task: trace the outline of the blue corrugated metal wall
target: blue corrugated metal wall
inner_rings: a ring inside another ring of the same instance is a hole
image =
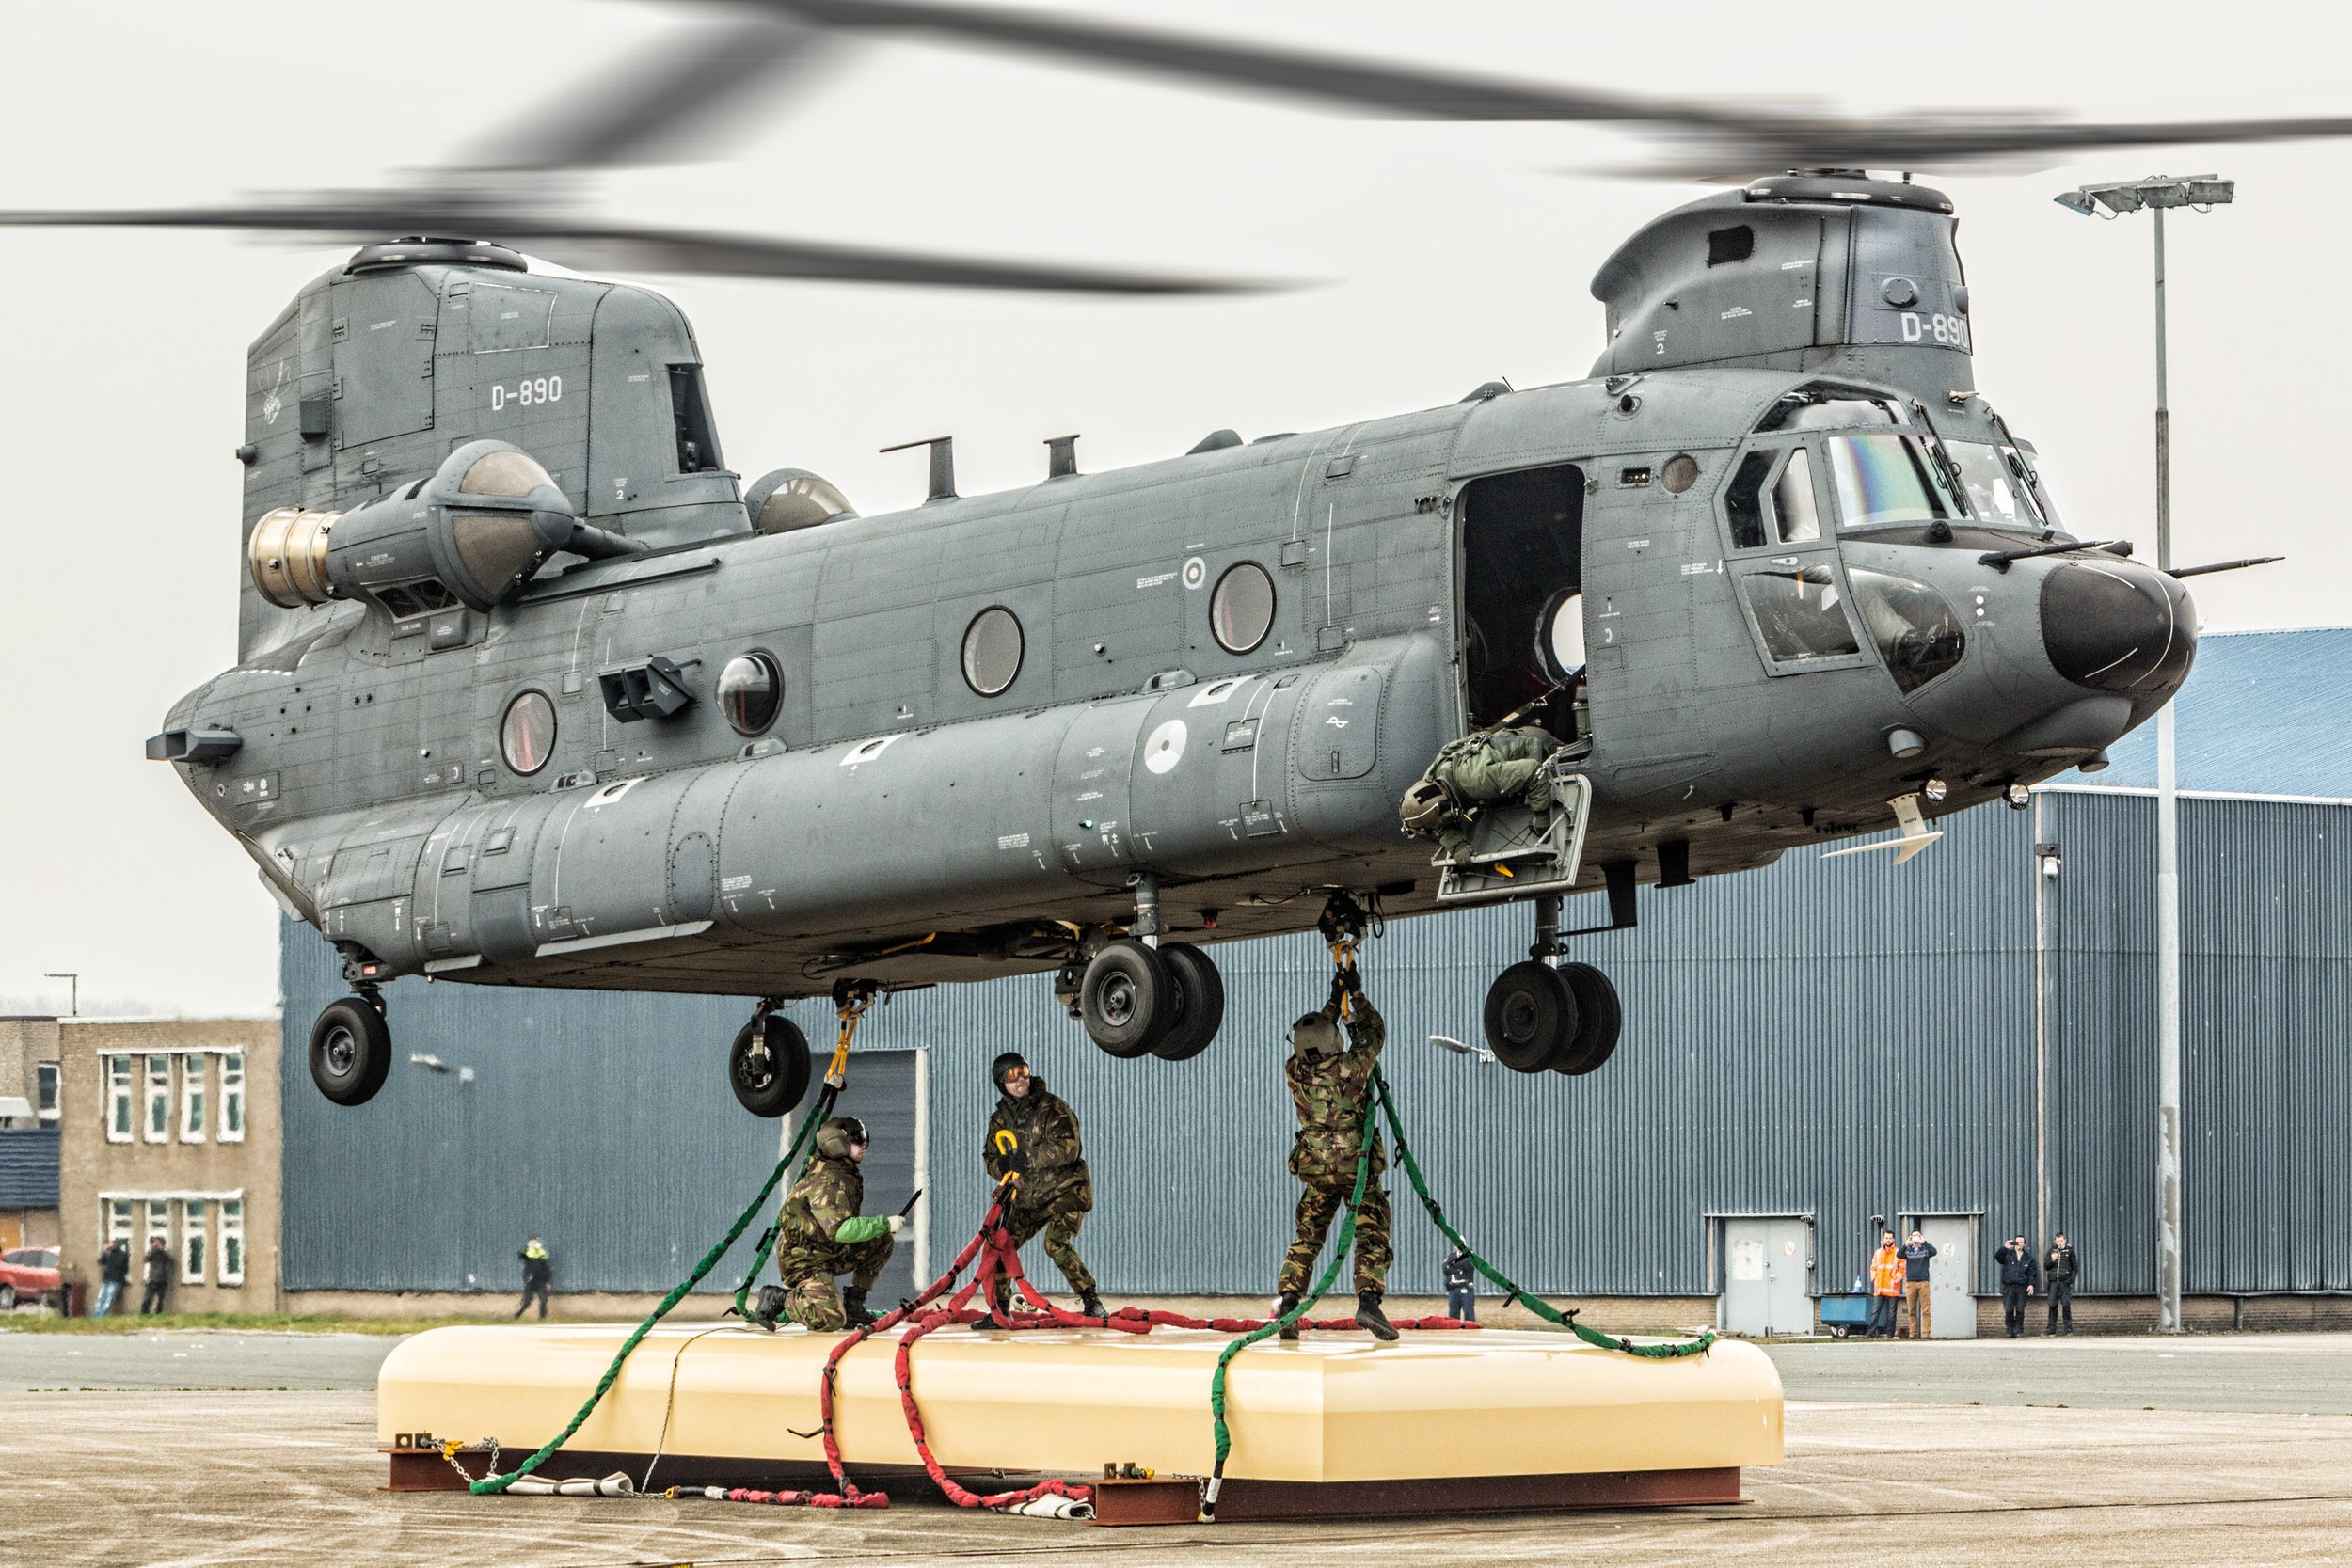
[[[55,1209],[59,1204],[60,1134],[56,1127],[0,1128],[0,1209]]]
[[[1860,1269],[1869,1214],[1982,1212],[1985,1242],[2036,1226],[2035,817],[1994,808],[1946,820],[1947,840],[1899,871],[1877,855],[1825,862],[1807,849],[1761,871],[1641,895],[1642,928],[1576,944],[1618,979],[1629,1021],[1616,1058],[1591,1078],[1525,1077],[1437,1051],[1430,1033],[1475,1040],[1484,988],[1531,940],[1523,907],[1398,922],[1367,956],[1373,993],[1391,1020],[1390,1073],[1438,1195],[1482,1247],[1535,1289],[1577,1294],[1695,1294],[1710,1291],[1708,1213],[1804,1212],[1819,1216],[1820,1286],[1838,1289]],[[287,928],[286,1276],[289,1287],[432,1288],[510,1279],[521,1232],[540,1227],[560,1257],[559,1286],[659,1290],[679,1277],[773,1162],[775,1128],[742,1116],[724,1089],[720,1056],[745,1011],[741,1002],[400,984],[389,994],[401,1062],[384,1096],[355,1114],[325,1105],[299,1069],[310,1017],[341,990],[323,942]],[[906,994],[867,1021],[860,1047],[929,1049],[932,1258],[945,1259],[983,1200],[977,1148],[993,1053],[1019,1048],[1084,1117],[1099,1201],[1081,1245],[1111,1291],[1266,1291],[1287,1234],[1295,1191],[1281,1165],[1294,1122],[1279,1070],[1289,1020],[1321,999],[1327,976],[1319,942],[1295,938],[1216,948],[1230,995],[1221,1038],[1190,1064],[1110,1061],[1056,1006],[1043,975]],[[2183,806],[2187,978],[2188,1283],[2195,1291],[2347,1288],[2352,1218],[2339,1196],[2352,1080],[2335,1042],[2352,1007],[2352,939],[2340,934],[2352,880],[2352,811],[2191,800]],[[2040,797],[2042,835],[2063,846],[2063,876],[2044,885],[2048,1217],[2082,1248],[2092,1291],[2152,1291],[2154,1120],[2152,800],[2054,791]],[[1440,1244],[1409,1199],[1398,1204],[1398,1290],[1434,1291]],[[470,1086],[404,1065],[411,1051],[478,1068]],[[821,1002],[797,1009],[813,1039],[831,1027]]]

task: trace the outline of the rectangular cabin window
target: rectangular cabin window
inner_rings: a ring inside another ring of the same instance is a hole
[[[1582,658],[1564,663],[1564,652],[1581,648],[1581,563],[1584,479],[1580,467],[1563,465],[1482,478],[1465,486],[1459,499],[1466,695],[1471,727],[1490,726],[1515,710],[1528,708],[1519,722],[1542,726],[1563,740],[1576,736],[1574,706]]]
[[[707,406],[700,365],[673,365],[668,368],[675,435],[677,469],[681,474],[718,470],[723,467]]]

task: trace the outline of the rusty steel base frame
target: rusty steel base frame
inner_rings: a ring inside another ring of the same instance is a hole
[[[1219,1498],[1217,1517],[1231,1522],[1362,1519],[1391,1516],[1666,1508],[1741,1503],[1739,1466],[1672,1470],[1315,1482],[1228,1479]],[[1178,1477],[1108,1481],[1079,1477],[1094,1488],[1095,1524],[1116,1527],[1194,1523],[1200,1503],[1199,1478]],[[830,1489],[834,1481],[822,1466],[665,1454],[655,1467],[654,1491],[681,1486]],[[437,1448],[388,1448],[389,1491],[457,1491],[467,1484]],[[651,1455],[563,1449],[537,1472],[548,1480],[591,1479],[619,1472],[644,1478]],[[931,1503],[944,1501],[922,1470],[902,1466],[876,1466],[864,1476],[870,1488]],[[453,1456],[469,1479],[487,1474],[488,1450],[467,1448]],[[998,1489],[1025,1479],[997,1472],[957,1472],[966,1483]]]

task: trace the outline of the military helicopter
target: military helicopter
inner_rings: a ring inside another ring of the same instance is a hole
[[[240,663],[177,703],[149,746],[246,850],[285,909],[334,943],[352,989],[311,1029],[312,1077],[340,1104],[373,1097],[391,1061],[382,983],[396,976],[757,997],[729,1053],[728,1079],[747,1110],[781,1117],[808,1092],[810,1049],[780,1004],[1041,972],[1104,1052],[1181,1061],[1207,1048],[1223,1013],[1213,943],[1508,899],[1532,905],[1534,945],[1486,997],[1487,1043],[1519,1072],[1589,1073],[1614,1051],[1622,1012],[1606,974],[1566,960],[1565,896],[1603,895],[1609,930],[1634,924],[1638,884],[1674,888],[1894,824],[1900,859],[1935,836],[1926,822],[2101,758],[2185,679],[2197,624],[2180,579],[2065,532],[2027,442],[1975,389],[1970,307],[1947,197],[1867,167],[1951,166],[2039,149],[2347,134],[2340,119],[2176,127],[1836,119],[1482,82],[1009,13],[863,0],[757,6],[528,145],[412,189],[210,209],[4,215],[2,222],[241,228],[366,240],[263,328],[247,359]],[[913,512],[866,518],[817,473],[779,467],[746,486],[725,463],[693,333],[676,306],[648,289],[533,270],[516,245],[586,262],[750,275],[1110,292],[1185,291],[1213,283],[633,228],[526,198],[515,171],[626,163],[839,27],[914,28],[1425,115],[1624,121],[1697,135],[1692,167],[1784,167],[1663,214],[1624,242],[1595,277],[1610,337],[1589,378],[1524,391],[1491,382],[1443,406],[1250,442],[1221,429],[1169,461],[1089,475],[1063,436],[1028,489],[961,497],[949,439],[929,441],[929,499]],[[1406,832],[1397,805],[1452,740],[1503,725],[1542,730],[1551,747],[1528,799],[1455,802],[1475,831],[1453,852]]]

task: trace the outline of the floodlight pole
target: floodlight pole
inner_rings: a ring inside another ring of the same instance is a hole
[[[2181,1011],[2182,978],[2175,705],[2168,700],[2156,715],[2158,1112],[2155,1271],[2158,1333],[2182,1332],[2183,1245],[2183,1081]],[[2158,570],[2169,572],[2172,567],[2166,317],[2165,208],[2153,207],[2154,239],[2156,540]]]

